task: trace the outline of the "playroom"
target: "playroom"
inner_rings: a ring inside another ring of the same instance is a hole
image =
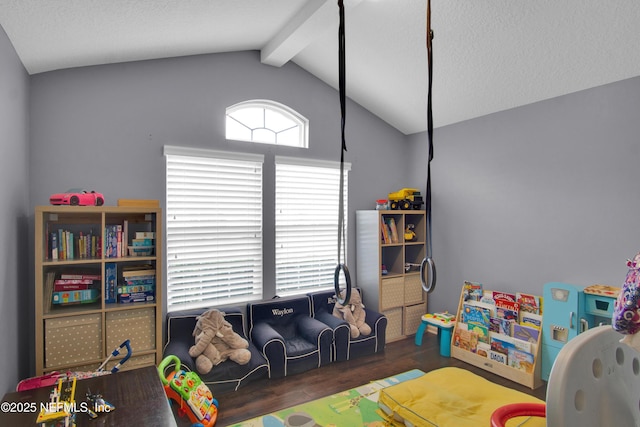
[[[0,381],[3,406],[0,425],[121,424],[125,419],[137,425],[382,425],[392,417],[396,425],[488,425],[496,408],[546,410],[546,418],[526,413],[528,426],[571,417],[582,425],[607,425],[606,414],[623,414],[639,424],[638,401],[627,402],[639,385],[634,323],[614,320],[634,318],[632,291],[640,237],[636,222],[640,201],[636,194],[640,98],[639,6],[626,2],[514,2],[353,0],[197,1],[18,1],[0,3],[0,173],[5,214],[0,217],[2,359],[7,368]],[[419,420],[407,416],[402,385],[412,390],[437,391],[420,398]],[[172,388],[178,380],[207,398],[200,407]],[[593,384],[561,384],[576,365]],[[488,397],[477,414],[464,405]],[[627,381],[613,392],[608,387],[617,374]],[[612,353],[590,347],[594,339],[607,344]],[[554,394],[569,396],[568,408]]]

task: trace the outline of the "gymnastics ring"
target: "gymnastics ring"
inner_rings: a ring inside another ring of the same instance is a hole
[[[436,269],[434,259],[427,257],[422,260],[420,267],[420,272],[421,282],[423,290],[427,293],[431,293],[435,289],[436,285]],[[428,284],[425,278],[425,265],[428,264]]]
[[[340,305],[347,305],[350,300],[352,288],[350,275],[347,266],[344,264],[338,264],[334,272],[334,287],[336,295],[337,301]],[[344,273],[346,284],[346,292],[345,297],[342,301],[340,298],[340,289],[339,278],[341,269]]]

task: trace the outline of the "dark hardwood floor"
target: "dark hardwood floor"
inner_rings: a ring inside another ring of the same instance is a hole
[[[375,355],[363,357],[345,362],[336,363],[300,374],[280,379],[267,379],[251,383],[237,391],[219,395],[213,390],[214,396],[219,400],[219,417],[216,426],[225,426],[261,415],[316,399],[365,384],[373,380],[385,378],[412,369],[419,369],[426,372],[443,367],[454,366],[467,369],[495,383],[533,395],[544,400],[546,392],[546,386],[533,390],[453,358],[440,357],[437,336],[432,334],[425,334],[422,346],[415,346],[413,337],[387,344],[384,351]],[[191,425],[186,418],[177,418],[178,427],[184,427]]]

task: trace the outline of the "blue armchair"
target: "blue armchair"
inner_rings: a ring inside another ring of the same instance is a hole
[[[249,323],[249,335],[251,340],[262,353],[268,362],[271,378],[279,378],[302,372],[325,365],[331,362],[331,350],[333,338],[333,333],[332,329],[312,317],[311,303],[307,295],[248,303],[247,312]]]
[[[312,302],[313,316],[318,320],[330,327],[334,331],[333,360],[338,361],[344,361],[359,357],[364,355],[376,353],[384,349],[386,342],[386,329],[388,320],[384,315],[375,311],[365,307],[366,316],[365,321],[371,328],[372,332],[368,335],[361,335],[357,338],[351,338],[350,329],[347,323],[343,320],[338,318],[332,314],[336,299],[334,290],[320,291],[308,294]],[[353,288],[352,292],[358,292],[362,293],[359,288]]]
[[[201,379],[210,387],[215,396],[231,391],[235,391],[247,383],[268,376],[268,363],[254,345],[250,343],[251,360],[245,365],[240,365],[230,359],[217,365],[207,375],[200,375]],[[163,351],[163,357],[174,355],[180,359],[183,369],[197,372],[195,360],[189,354],[189,349],[195,342],[192,334],[196,324],[196,318],[208,309],[194,309],[167,313],[166,317],[167,341]],[[245,317],[240,308],[220,308],[225,314],[225,318],[232,326],[234,331],[246,339],[245,324]]]

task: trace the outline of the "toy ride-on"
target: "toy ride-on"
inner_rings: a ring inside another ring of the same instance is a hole
[[[163,359],[158,367],[158,372],[168,398],[179,405],[179,415],[186,414],[191,422],[195,425],[201,425],[204,427],[213,427],[217,421],[218,411],[218,401],[214,398],[210,389],[199,377],[196,372],[187,372],[181,369],[180,359],[177,356],[169,355]],[[170,364],[174,364],[174,370],[165,376],[165,371]]]

